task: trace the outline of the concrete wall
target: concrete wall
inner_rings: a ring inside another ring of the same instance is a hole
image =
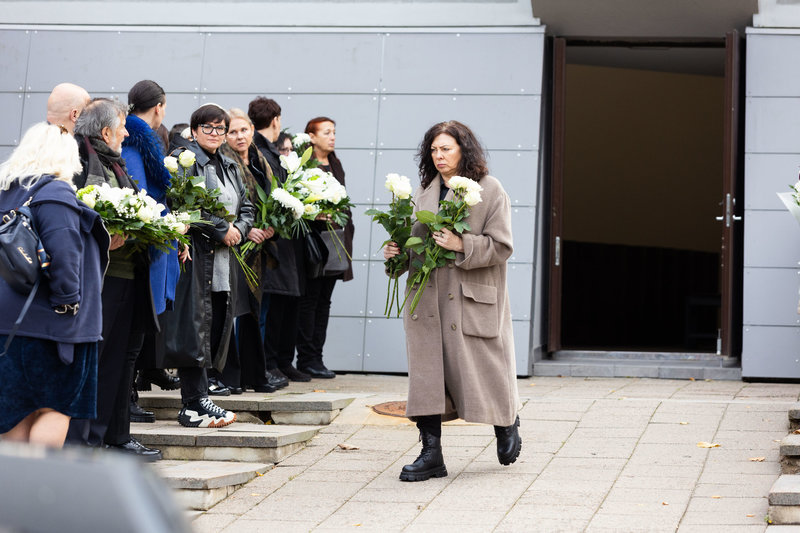
[[[747,30],[745,158],[744,282],[742,376],[748,377],[800,378],[800,316],[797,311],[800,280],[800,227],[774,193],[787,191],[790,184],[796,183],[800,166],[800,76],[797,69],[797,58],[800,54],[800,30],[751,29]]]
[[[355,203],[354,281],[336,285],[325,358],[331,369],[398,372],[407,371],[402,320],[382,318],[387,284],[379,248],[387,236],[362,213],[371,207],[384,205],[389,199],[383,186],[386,173],[398,172],[418,180],[413,156],[424,131],[435,122],[455,118],[470,125],[488,148],[491,172],[501,180],[512,198],[515,252],[509,264],[509,280],[519,374],[529,374],[531,351],[542,343],[538,333],[532,337],[535,263],[534,234],[536,230],[540,116],[544,28],[444,29],[299,29],[276,31],[255,28],[208,31],[198,28],[60,28],[31,26],[0,30],[0,107],[6,111],[7,125],[0,133],[0,158],[6,157],[29,124],[44,119],[47,94],[56,83],[70,81],[85,87],[93,96],[116,96],[125,102],[128,88],[141,79],[152,78],[165,87],[168,103],[165,123],[187,122],[192,111],[203,102],[245,108],[256,95],[269,95],[283,106],[283,125],[300,132],[309,118],[324,114],[337,120],[337,151],[346,169],[348,189]]]

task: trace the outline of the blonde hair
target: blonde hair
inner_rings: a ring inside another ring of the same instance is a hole
[[[227,111],[231,119],[238,118],[243,120],[250,124],[253,128],[253,123],[249,116],[240,108],[232,108]]]
[[[21,141],[8,160],[0,165],[0,190],[7,190],[16,180],[26,187],[33,186],[43,175],[53,175],[60,180],[70,182],[74,174],[80,172],[82,168],[79,157],[77,141],[68,133],[63,133],[60,127],[42,122],[34,125],[26,131]]]

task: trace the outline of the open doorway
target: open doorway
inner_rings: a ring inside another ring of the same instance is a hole
[[[600,43],[568,41],[565,51],[563,153],[561,163],[561,224],[558,250],[561,281],[560,310],[560,345],[562,349],[667,352],[719,352],[722,324],[721,235],[720,216],[723,182],[726,49],[723,40],[699,43]]]

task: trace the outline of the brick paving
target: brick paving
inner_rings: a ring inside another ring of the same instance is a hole
[[[523,449],[518,462],[506,468],[497,463],[492,427],[456,422],[445,424],[442,438],[449,477],[414,483],[399,482],[398,474],[418,453],[417,430],[407,419],[377,415],[368,407],[386,401],[405,399],[406,377],[351,374],[290,386],[296,392],[324,391],[358,393],[356,400],[314,438],[309,445],[251,481],[192,522],[197,533],[294,532],[388,532],[524,532],[541,531],[726,533],[766,531],[767,495],[779,472],[779,442],[789,431],[787,412],[800,396],[800,384],[750,383],[735,381],[692,381],[631,378],[576,378],[537,377],[518,380],[524,407],[520,412]],[[798,529],[771,526],[768,533]],[[698,448],[698,441],[720,445],[712,448]],[[358,449],[343,450],[338,444],[347,444]]]

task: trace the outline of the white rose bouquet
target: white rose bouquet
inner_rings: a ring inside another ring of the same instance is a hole
[[[466,220],[469,215],[469,207],[473,206],[482,201],[480,193],[483,189],[476,181],[460,176],[453,176],[449,181],[449,186],[454,194],[454,200],[441,200],[439,212],[435,214],[430,211],[423,210],[415,212],[418,221],[427,226],[429,230],[424,241],[417,237],[412,237],[406,241],[406,246],[423,257],[413,259],[412,266],[417,269],[409,279],[410,288],[417,286],[411,305],[410,312],[413,313],[422,295],[433,270],[446,265],[448,260],[453,260],[457,257],[455,251],[442,249],[433,241],[432,232],[447,228],[456,233],[461,234],[471,229]],[[410,289],[405,299],[411,294]]]
[[[188,244],[188,240],[182,233],[184,225],[192,221],[194,215],[187,213],[181,213],[162,216],[165,206],[157,202],[143,190],[136,192],[132,189],[111,187],[107,184],[99,186],[90,185],[77,191],[77,197],[89,207],[100,214],[109,233],[127,235],[134,251],[151,245],[161,250],[166,251],[173,248],[172,241],[176,240],[184,244]]]
[[[373,221],[378,222],[389,234],[389,238],[381,244],[381,248],[390,242],[395,242],[401,250],[399,254],[385,262],[386,270],[390,277],[387,289],[387,296],[384,313],[387,318],[391,315],[392,307],[396,308],[397,316],[400,316],[403,306],[400,302],[398,284],[401,273],[407,268],[409,256],[406,246],[407,241],[411,238],[413,203],[411,196],[412,187],[408,178],[394,173],[386,175],[385,187],[392,193],[392,199],[387,212],[376,209],[367,210],[365,214],[372,217]]]
[[[184,150],[178,157],[168,156],[164,158],[164,165],[172,176],[170,187],[167,191],[167,198],[172,210],[178,212],[186,212],[205,211],[231,222],[235,219],[235,215],[230,214],[218,198],[220,193],[218,189],[208,191],[205,185],[205,178],[201,176],[193,176],[189,174],[189,169],[195,165],[195,154],[189,150]]]

